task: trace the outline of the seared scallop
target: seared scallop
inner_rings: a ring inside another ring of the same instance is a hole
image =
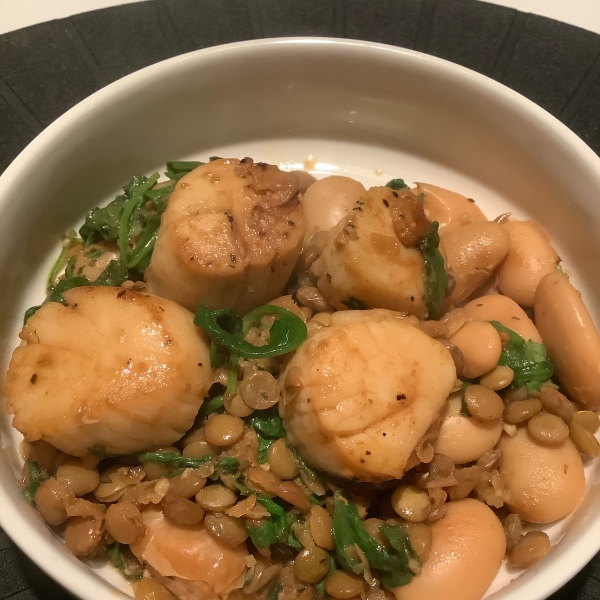
[[[349,215],[344,218],[328,233],[324,249],[312,267],[319,291],[328,302],[338,310],[350,308],[383,308],[391,310],[408,312],[422,318],[427,316],[424,261],[417,247],[432,226],[424,215],[422,203],[408,190],[398,192],[386,187],[373,187],[363,194]]]
[[[194,312],[201,302],[213,309],[228,307],[244,313],[280,295],[299,257],[305,230],[305,219],[298,195],[299,179],[295,174],[281,171],[276,167],[246,159],[219,159],[196,168],[178,182],[163,216],[156,245],[145,276],[151,292],[175,301]]]
[[[193,315],[171,301],[118,287],[76,287],[64,293],[65,305],[53,302],[44,305],[28,320],[20,335],[24,343],[14,351],[4,389],[9,412],[14,415],[13,425],[30,441],[45,440],[68,454],[82,456],[95,446],[109,453],[124,454],[172,444],[190,428],[211,382],[207,338],[193,323]]]
[[[415,327],[395,318],[374,321],[364,320],[326,327],[318,331],[300,346],[282,374],[280,381],[283,389],[282,414],[289,438],[306,460],[318,468],[339,476],[376,482],[402,477],[409,458],[419,441],[442,410],[456,379],[456,372],[451,355],[444,346]]]

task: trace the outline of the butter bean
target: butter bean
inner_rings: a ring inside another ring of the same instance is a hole
[[[465,417],[460,414],[461,406],[461,391],[450,395],[443,416],[438,438],[434,444],[435,452],[446,455],[456,464],[464,464],[479,459],[495,446],[500,438],[502,431],[502,422],[500,418],[484,422],[477,419]]]
[[[483,296],[469,302],[463,307],[468,317],[474,321],[490,321],[494,320],[498,321],[506,327],[516,332],[526,340],[530,339],[539,343],[543,341],[536,327],[523,310],[515,301],[505,296],[498,294]]]
[[[542,279],[536,291],[534,303],[535,320],[549,355],[554,365],[556,375],[572,400],[576,400],[588,409],[597,409],[600,405],[600,336],[580,294],[570,282],[566,275],[551,273]]]
[[[329,176],[317,181],[308,187],[302,199],[302,205],[306,221],[305,241],[309,240],[317,231],[328,231],[352,210],[356,202],[365,191],[364,186],[359,182],[351,178],[343,176]]]
[[[446,255],[446,266],[450,275],[454,278],[455,285],[449,299],[456,304],[462,302],[487,280],[494,270],[506,256],[510,248],[510,239],[509,235],[502,225],[494,222],[475,222],[464,226],[446,235],[443,239],[443,244]]]
[[[413,191],[416,195],[423,194],[425,214],[430,221],[437,221],[439,225],[439,232],[442,237],[469,223],[487,221],[487,218],[474,201],[456,192],[426,183],[418,183]]]
[[[502,563],[506,547],[505,535],[502,525],[491,509],[481,502],[473,499],[466,499],[448,503],[446,516],[431,526],[432,538],[431,550],[420,575],[416,577],[407,585],[392,590],[398,600],[419,600],[442,597],[446,600],[480,600],[496,575]]]
[[[489,323],[480,321],[472,321],[464,324],[455,334],[450,337],[450,341],[461,350],[464,360],[462,375],[470,379],[476,378],[488,372],[497,365],[502,349],[500,336],[496,329]]]
[[[520,428],[514,437],[503,436],[498,446],[502,450],[503,456],[500,467],[500,472],[509,493],[506,502],[511,509],[523,519],[533,523],[548,523],[564,517],[573,511],[579,502],[585,489],[585,480],[582,461],[578,451],[568,438],[561,447],[549,447],[541,445],[532,440],[526,428]]]
[[[560,258],[550,243],[549,237],[537,224],[531,221],[507,221],[503,225],[510,237],[510,251],[498,269],[498,284],[500,292],[509,297],[522,306],[533,306],[535,292],[540,281],[547,273],[554,273]]]

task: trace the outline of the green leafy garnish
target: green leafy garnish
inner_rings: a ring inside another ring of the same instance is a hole
[[[50,271],[47,281],[47,290],[51,291],[60,272],[66,266],[66,256],[69,250],[78,243],[77,233],[73,230],[69,230],[66,234],[62,244],[61,251]]]
[[[370,569],[376,573],[384,587],[390,589],[407,584],[411,581],[413,574],[409,567],[409,560],[419,561],[418,556],[412,547],[407,535],[401,527],[385,523],[380,528],[381,533],[389,540],[392,550],[388,551],[369,535],[364,527],[354,503],[337,495],[334,503],[333,526],[333,534],[338,561],[344,569],[352,571],[357,574],[362,574],[366,568],[355,549],[357,547],[361,550],[369,564]]]
[[[41,467],[37,462],[28,461],[27,466],[29,483],[25,490],[25,496],[28,502],[35,505],[35,496],[40,485],[50,477],[47,471]]]
[[[27,323],[28,319],[36,313],[41,307],[41,305],[35,305],[26,310],[24,315],[23,324],[24,325]]]
[[[268,459],[268,452],[273,443],[279,439],[285,437],[285,431],[282,420],[275,407],[255,412],[245,420],[246,422],[253,427],[257,434],[258,440],[258,460],[260,464],[266,463]]]
[[[398,178],[389,181],[385,186],[394,190],[397,190],[410,187],[403,181],[405,180]]]
[[[431,319],[437,319],[441,316],[442,303],[447,291],[448,283],[448,278],[444,266],[444,260],[439,248],[440,238],[438,233],[439,223],[435,221],[431,224],[431,229],[419,245],[419,249],[423,258],[424,262],[426,277],[426,303],[428,311],[428,317]]]
[[[129,580],[140,580],[143,576],[143,571],[134,572],[129,569],[127,565],[121,549],[121,545],[119,542],[115,542],[107,547],[107,554],[114,568],[122,572],[125,578]]]
[[[498,364],[510,367],[515,374],[511,386],[512,390],[525,385],[529,394],[540,391],[542,386],[551,379],[554,372],[553,364],[547,357],[545,345],[530,340],[526,340],[518,334],[497,321],[491,321],[491,323],[499,333],[506,333],[509,337],[509,344],[502,350]]]
[[[353,297],[349,297],[348,300],[340,301],[351,310],[367,310],[367,305],[361,300],[357,298]]]
[[[279,595],[283,589],[283,585],[279,581],[275,581],[272,585],[267,595],[267,600],[277,600],[279,596]]]
[[[172,161],[167,163],[167,169],[165,172],[165,176],[172,180],[177,181],[190,172],[205,163],[197,161]]]
[[[194,318],[194,323],[205,330],[213,341],[217,344],[240,356],[248,358],[265,358],[281,355],[296,349],[307,338],[307,331],[305,323],[298,317],[291,312],[278,306],[267,305],[255,309],[242,318],[230,309],[221,309],[213,311],[203,304],[201,304]],[[264,315],[274,315],[278,317],[274,322],[269,331],[270,338],[268,344],[261,346],[256,346],[244,340],[244,333]]]
[[[263,505],[271,515],[269,519],[261,527],[254,527],[246,526],[245,528],[253,543],[258,548],[268,548],[272,543],[284,541],[288,523],[284,509],[270,498],[263,494],[257,494],[257,501]]]
[[[211,342],[209,354],[210,362],[212,368],[218,368],[224,365],[227,360],[226,355],[222,348],[213,342]]]
[[[239,460],[233,457],[215,457],[210,454],[206,454],[198,458],[192,458],[181,455],[174,452],[149,452],[138,455],[139,462],[151,462],[165,464],[174,468],[199,468],[204,464],[210,461],[215,461],[215,468],[220,470],[225,473],[235,472],[240,466]]]
[[[199,417],[203,418],[211,414],[220,410],[223,406],[223,395],[219,395],[204,401],[200,409],[199,413]]]
[[[88,453],[93,455],[102,460],[106,458],[113,457],[122,456],[117,454],[108,453],[104,445],[95,445],[87,449]]]

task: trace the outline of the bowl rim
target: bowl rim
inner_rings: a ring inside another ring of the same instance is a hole
[[[394,56],[428,70],[433,74],[449,74],[461,80],[461,84],[474,86],[486,91],[495,97],[496,101],[518,112],[528,120],[556,138],[574,157],[600,185],[600,164],[600,157],[567,126],[534,102],[499,82],[465,67],[437,57],[410,49],[364,40],[324,37],[281,37],[249,40],[205,48],[176,56],[148,66],[123,77],[98,90],[75,105],[50,124],[24,148],[0,176],[0,207],[10,200],[32,164],[38,164],[55,138],[66,128],[86,119],[86,115],[106,102],[115,102],[134,89],[177,69],[185,69],[189,63],[208,61],[222,54],[245,53],[268,46],[273,47],[295,45],[299,47],[316,46],[355,49],[373,56]],[[8,488],[11,484],[0,480],[0,504],[5,508],[0,513],[0,525],[15,544],[39,567],[70,592],[85,600],[105,600],[108,584],[81,562],[74,563],[52,546],[49,540],[33,527],[31,519],[20,512]],[[502,594],[502,600],[519,600],[525,596],[530,600],[543,600],[575,576],[593,557],[600,549],[600,511],[596,517],[586,517],[586,529],[554,563],[550,573],[544,568],[532,574],[515,589],[506,586],[492,595]]]

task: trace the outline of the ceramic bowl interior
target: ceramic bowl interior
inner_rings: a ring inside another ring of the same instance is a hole
[[[45,278],[64,230],[79,224],[89,209],[112,198],[134,173],[162,171],[167,160],[206,159],[209,155],[251,157],[288,168],[307,168],[317,175],[346,173],[368,185],[384,185],[390,178],[401,177],[409,182],[426,181],[450,188],[475,199],[490,219],[505,211],[536,220],[548,231],[597,323],[600,310],[600,251],[600,159],[562,124],[523,97],[482,76],[441,60],[406,50],[365,42],[316,39],[292,39],[248,42],[194,52],[150,67],[102,89],[63,116],[33,141],[0,178],[0,290],[0,361],[5,372],[26,308],[43,300]],[[97,565],[88,566],[73,558],[25,501],[16,481],[22,464],[18,452],[19,437],[10,427],[10,420],[4,413],[0,425],[0,525],[35,562],[81,599],[96,600],[119,596],[128,589],[115,572]],[[503,569],[489,591],[496,600],[541,600],[573,576],[600,548],[600,464],[587,465],[588,487],[585,499],[569,521],[548,528],[557,546],[547,558],[506,586],[518,573]]]

